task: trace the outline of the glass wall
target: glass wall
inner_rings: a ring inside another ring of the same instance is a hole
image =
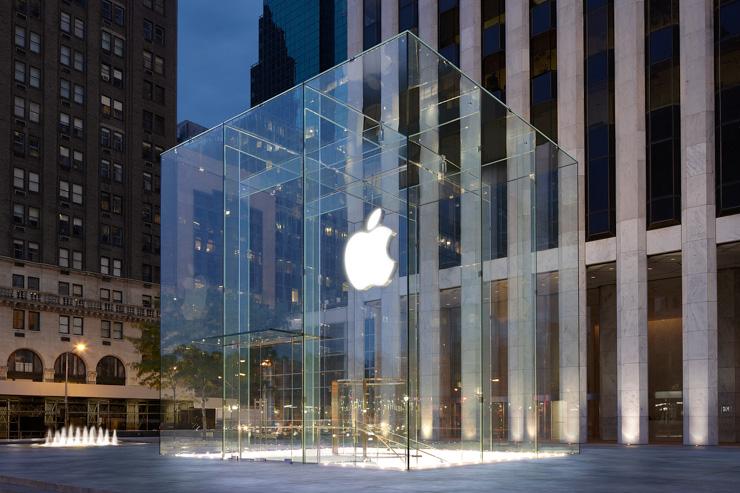
[[[736,157],[740,150],[740,0],[715,0],[714,36],[715,48],[715,93],[716,188],[717,216],[740,212],[740,168],[737,164]]]
[[[378,466],[407,469],[503,460],[578,451],[581,396],[579,384],[577,174],[574,160],[410,33],[403,33],[165,154],[166,250],[176,253],[168,263],[163,290],[163,352],[173,385],[162,397],[200,402],[201,407],[169,416],[162,453]],[[539,179],[556,184],[558,248],[536,251]],[[502,149],[486,154],[488,142],[502,143]],[[495,169],[496,180],[485,179],[488,169]],[[541,177],[537,164],[551,171]]]
[[[740,243],[717,245],[718,307],[718,375],[719,403],[719,441],[735,443],[740,442],[740,386]]]
[[[616,235],[615,194],[615,157],[614,60],[614,4],[612,0],[600,2],[584,2],[585,93],[586,195],[586,239],[591,240]]]
[[[647,0],[645,4],[646,58],[647,153],[647,227],[654,228],[679,223],[681,218],[680,111],[680,93],[679,10],[679,0]]]
[[[587,267],[587,304],[586,309],[587,333],[587,370],[588,442],[617,441],[617,314],[616,281],[616,264],[612,263],[594,265]]]
[[[649,440],[653,442],[662,442],[681,441],[683,436],[683,355],[681,258],[680,252],[648,257],[648,394]]]

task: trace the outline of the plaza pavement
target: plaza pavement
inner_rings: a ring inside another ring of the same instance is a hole
[[[659,492],[740,492],[740,447],[710,447],[589,445],[583,447],[581,454],[566,457],[406,472],[345,467],[276,463],[261,463],[166,457],[158,456],[158,445],[149,443],[93,449],[46,449],[20,444],[0,444],[0,493],[63,492],[75,493],[120,492],[183,492],[270,492],[325,492],[338,493],[363,491],[386,492],[493,492],[516,491],[568,492],[576,491]]]

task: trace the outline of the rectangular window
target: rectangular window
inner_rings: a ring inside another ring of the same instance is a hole
[[[113,117],[120,120],[123,120],[123,104],[122,102],[117,100],[113,100]]]
[[[29,172],[28,177],[28,188],[30,192],[34,192],[38,193],[40,189],[40,174],[33,172]]]
[[[122,152],[123,152],[124,148],[124,135],[118,132],[113,132],[112,137],[112,148],[117,151]]]
[[[104,159],[102,160],[101,160],[99,169],[101,178],[110,179],[111,174],[110,167],[110,161]]]
[[[111,51],[112,41],[112,35],[107,31],[101,31],[101,49],[106,52],[110,52]]]
[[[60,179],[59,184],[59,197],[63,199],[68,200],[70,196],[70,187],[69,182]]]
[[[101,320],[101,337],[103,338],[107,338],[107,339],[111,337],[111,322],[107,320]]]
[[[100,197],[100,207],[102,211],[104,211],[109,212],[111,208],[110,205],[110,194],[107,192],[101,192]]]
[[[114,68],[113,71],[113,83],[114,87],[123,88],[124,84],[123,83],[123,73],[121,70]]]
[[[70,134],[70,115],[65,113],[59,113],[59,131],[64,134]],[[67,148],[67,157],[69,157],[69,153]]]
[[[458,0],[440,0],[438,4],[438,24],[439,28],[438,35],[438,41],[439,51],[441,55],[454,64],[459,66],[460,50],[460,23],[459,19],[460,9]]]
[[[70,292],[69,289],[69,283],[67,282],[58,282],[58,294],[61,296],[68,296]]]
[[[364,23],[363,30],[363,49],[366,50],[376,45],[381,39],[381,0],[363,0],[363,19]]]
[[[25,188],[25,171],[21,168],[14,168],[13,180],[13,184],[14,188],[22,190]]]
[[[112,293],[112,301],[115,303],[122,303],[123,301],[122,292],[117,290],[113,290]]]
[[[113,259],[113,276],[120,277],[121,275],[122,265],[122,261],[118,259]]]
[[[142,306],[147,308],[151,308],[152,306],[152,299],[151,295],[142,295]]]
[[[38,291],[40,288],[40,279],[37,277],[29,276],[28,279],[28,289],[35,290],[33,291]]]
[[[78,104],[84,104],[85,92],[84,86],[83,86],[76,84],[74,86],[74,102]]]
[[[84,333],[83,318],[79,317],[73,317],[73,324],[72,331],[73,335],[83,335]]]
[[[40,331],[40,312],[34,311],[28,311],[28,327],[30,331]]]
[[[69,317],[68,316],[60,315],[59,318],[58,330],[60,334],[69,334],[70,332],[69,321]]]
[[[84,39],[85,35],[85,27],[84,20],[77,18],[75,18],[74,25],[74,33],[76,37],[80,39]]]
[[[62,65],[69,66],[71,63],[71,50],[69,47],[62,45],[60,48],[60,62]]]
[[[101,146],[109,148],[111,145],[111,134],[110,130],[104,127],[100,127],[100,144]]]
[[[60,28],[63,32],[68,33],[72,32],[71,31],[71,17],[68,13],[62,12],[61,11],[60,18]]]
[[[29,86],[36,88],[40,88],[41,84],[41,72],[39,68],[31,66],[29,69]]]
[[[148,20],[144,19],[143,22],[143,32],[144,40],[147,41],[151,42],[153,39],[154,34],[154,30],[152,22]]]
[[[71,94],[70,90],[71,86],[70,81],[69,81],[65,79],[60,79],[60,97],[66,99],[70,99],[70,94]]]
[[[59,235],[64,236],[68,236],[70,233],[70,219],[68,215],[60,213],[58,216],[58,229]]]
[[[14,258],[19,259],[24,259],[25,257],[25,245],[23,240],[19,240],[13,239]]]
[[[31,102],[29,102],[29,121],[36,123],[40,123],[40,107],[39,103]]]
[[[113,195],[111,203],[111,211],[116,214],[122,214],[122,197],[117,195]]]
[[[81,185],[73,184],[72,189],[72,199],[73,203],[80,205],[83,203],[83,188]]]
[[[124,26],[125,22],[125,11],[123,7],[114,3],[113,8],[113,20],[116,24],[120,26]]]
[[[25,206],[21,204],[14,204],[13,209],[13,220],[14,224],[23,225],[25,221]]]
[[[158,74],[163,75],[165,72],[165,63],[164,59],[158,56],[154,56],[154,72]]]
[[[27,225],[32,228],[39,228],[40,213],[39,209],[35,207],[28,207],[28,216]]]
[[[13,274],[12,277],[12,287],[15,288],[21,288],[21,289],[25,288],[25,277],[22,275],[17,274]]]
[[[58,266],[68,268],[69,266],[69,250],[65,248],[59,248],[58,253]]]
[[[102,114],[106,116],[110,116],[111,114],[111,98],[107,96],[101,94],[100,98],[101,110]]]
[[[123,57],[124,55],[124,41],[123,39],[116,36],[114,36],[113,39],[113,51],[115,55],[119,57]]]
[[[82,138],[84,135],[84,124],[82,119],[80,118],[75,117],[73,121],[73,135],[78,138]],[[78,152],[80,151],[76,151],[76,153]]]
[[[74,51],[74,69],[81,72],[84,71],[84,54],[80,52],[76,51]]]
[[[153,68],[153,57],[152,53],[147,51],[143,51],[143,65],[146,70],[152,70]]]
[[[84,156],[83,152],[78,150],[74,150],[73,152],[72,163],[72,168],[76,170],[82,170],[84,167]]]
[[[81,236],[83,231],[83,219],[79,217],[75,217],[73,218],[72,227],[72,232],[73,236]]]
[[[143,190],[146,191],[152,191],[152,177],[151,173],[145,172],[143,174]]]
[[[22,131],[14,130],[13,133],[13,149],[15,155],[21,157],[25,156],[25,135]]]
[[[39,54],[41,51],[41,37],[38,33],[30,32],[30,36],[29,47],[32,52]]]
[[[38,137],[29,134],[28,139],[28,153],[30,157],[35,157],[35,158],[39,157],[40,150],[40,146]]]
[[[22,48],[25,48],[26,40],[26,31],[24,27],[20,26],[15,26],[15,45]]]
[[[154,42],[162,46],[166,45],[165,44],[165,30],[162,26],[156,25],[155,24],[154,31]]]
[[[73,251],[72,266],[73,269],[82,270],[82,252],[78,251]]]
[[[106,224],[102,224],[100,227],[100,242],[103,244],[110,244],[111,242],[111,226]]]
[[[110,290],[105,288],[101,288],[100,291],[100,297],[101,301],[110,301]]]
[[[38,243],[33,241],[29,241],[27,245],[27,260],[36,262],[40,261],[40,248]]]
[[[17,310],[13,310],[13,330],[25,330],[25,310]]]
[[[108,275],[110,274],[110,258],[108,257],[104,256],[100,257],[100,270],[101,274]]]
[[[20,118],[25,118],[25,105],[26,107],[25,99],[16,95],[14,98],[14,113],[15,117]]]
[[[101,63],[100,74],[101,79],[105,82],[110,82],[111,74],[111,67],[105,63]]]
[[[123,167],[122,165],[118,163],[114,163],[113,166],[113,180],[118,183],[122,183],[123,181]]]
[[[22,62],[16,60],[15,65],[14,78],[16,82],[25,83],[26,79],[26,65]]]
[[[116,339],[121,340],[123,337],[123,323],[121,322],[114,322],[113,325],[113,330],[112,335],[113,339]]]
[[[79,284],[73,284],[72,287],[72,295],[79,298],[83,297],[83,286]]]

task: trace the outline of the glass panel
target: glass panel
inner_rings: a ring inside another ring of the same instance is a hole
[[[186,382],[179,372],[187,357],[203,365],[207,383],[189,381],[189,391],[200,400],[207,432],[178,432],[173,423],[184,413],[173,413],[162,452],[185,454],[213,453],[246,459],[355,464],[406,469],[530,457],[543,451],[578,451],[580,406],[586,402],[579,386],[577,180],[575,161],[411,34],[403,33],[165,154],[164,212],[173,227],[162,240],[175,252],[187,244],[194,248],[167,261],[163,287],[163,348],[176,382]],[[546,201],[548,234],[557,240],[538,250],[538,200]],[[210,304],[181,301],[203,289]],[[175,387],[162,395],[174,402]],[[219,392],[212,392],[212,367]]]

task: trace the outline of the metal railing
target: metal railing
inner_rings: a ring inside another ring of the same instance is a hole
[[[0,300],[8,300],[32,303],[65,309],[83,310],[126,317],[133,317],[147,319],[157,319],[161,316],[159,310],[155,308],[104,301],[47,293],[29,289],[0,287]]]

